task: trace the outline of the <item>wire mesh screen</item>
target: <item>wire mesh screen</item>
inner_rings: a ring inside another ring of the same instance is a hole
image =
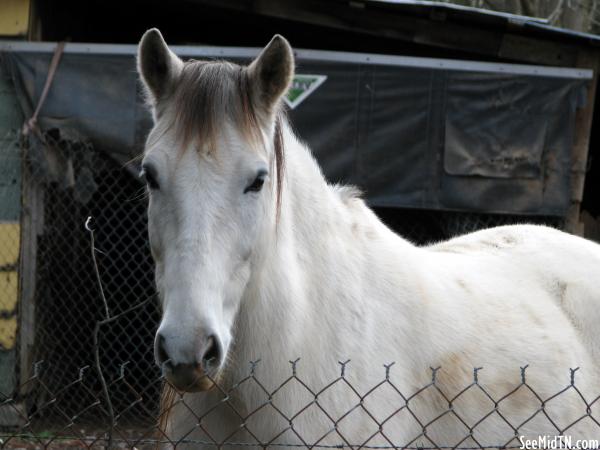
[[[0,402],[18,404],[20,413],[28,419],[29,431],[64,429],[65,420],[77,425],[78,433],[85,435],[106,426],[107,412],[99,398],[102,387],[94,366],[93,328],[104,313],[89,248],[89,237],[84,226],[87,216],[93,216],[97,226],[96,247],[101,282],[107,294],[108,308],[113,316],[147,299],[151,299],[133,313],[102,328],[99,333],[99,362],[106,376],[110,394],[122,430],[147,428],[157,418],[162,380],[153,358],[153,339],[159,318],[159,307],[154,299],[153,268],[146,235],[146,202],[144,188],[134,175],[134,169],[116,163],[72,130],[55,130],[45,133],[45,145],[32,141],[21,147],[23,182],[35,185],[41,195],[41,207],[36,220],[41,227],[36,243],[34,312],[33,345],[29,358],[36,366],[32,369],[15,366],[15,373],[24,371],[29,374],[13,392],[0,392]],[[560,218],[523,219],[519,217],[469,213],[381,209],[377,212],[383,220],[405,237],[418,244],[435,242],[466,232],[501,224],[529,222],[544,223],[561,228]],[[19,144],[19,133],[15,130],[10,139],[2,141],[1,153],[5,154]],[[18,234],[3,234],[0,238],[0,246],[6,246],[6,240],[19,240]]]
[[[31,360],[40,362],[36,368],[40,383],[49,389],[31,389],[27,398],[28,409],[34,410],[47,401],[48,392],[57,392],[77,377],[80,368],[94,364],[92,329],[104,312],[90,255],[89,238],[84,226],[87,216],[93,216],[98,226],[97,254],[102,284],[108,293],[109,309],[116,314],[153,295],[153,270],[146,237],[144,188],[128,170],[95,150],[85,141],[66,138],[57,130],[53,130],[44,136],[53,153],[54,161],[40,161],[32,147],[28,148],[25,168],[36,181],[42,180],[43,206],[40,216],[43,221],[43,232],[38,236],[35,276],[35,343]],[[160,373],[153,362],[152,343],[159,316],[156,302],[150,302],[127,319],[102,329],[99,336],[101,362],[107,373],[117,376],[122,365],[127,363],[129,373],[136,381],[139,392],[145,391],[144,400],[150,408],[155,408],[159,393],[153,382]],[[91,403],[90,394],[98,390],[98,382],[93,370],[85,375],[89,380],[88,388],[81,384],[73,385],[60,403],[61,414],[80,414],[82,406]],[[117,408],[135,400],[125,385],[111,391]],[[40,426],[50,426],[57,415],[47,410],[38,417]],[[84,418],[97,420],[91,410]]]

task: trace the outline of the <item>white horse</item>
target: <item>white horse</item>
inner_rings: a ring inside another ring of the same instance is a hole
[[[184,393],[169,411],[168,438],[223,442],[281,442],[306,444],[464,446],[518,444],[514,436],[558,435],[560,431],[577,438],[600,437],[600,427],[587,414],[586,404],[571,384],[569,368],[576,368],[575,385],[589,403],[600,393],[600,335],[595,328],[600,322],[600,245],[547,227],[524,225],[487,229],[428,247],[417,247],[384,226],[352,188],[328,185],[308,148],[291,131],[281,113],[281,99],[290,85],[294,71],[293,51],[285,39],[277,35],[247,68],[223,61],[181,61],[167,46],[157,29],[145,33],[139,45],[138,67],[154,117],[142,164],[149,191],[149,235],[163,311],[154,352],[170,383]],[[341,375],[339,361],[352,360],[345,368],[345,379],[327,389],[289,424],[287,420],[316,398],[294,379],[277,389],[291,374],[289,360],[298,357],[297,375],[315,393]],[[432,381],[430,367],[437,368],[436,383],[406,402],[387,382],[361,400],[361,396],[385,378],[384,364],[393,361],[388,380],[407,398]],[[249,371],[249,362],[260,359],[255,377],[232,389]],[[448,402],[474,381],[474,367],[484,367],[476,374],[486,393],[475,386]],[[600,421],[598,400],[588,410]],[[270,398],[254,379],[276,394]],[[550,401],[542,402],[569,385],[566,391]],[[525,367],[526,385],[521,386],[521,367]],[[260,411],[241,419],[269,401]],[[229,388],[228,402],[220,402]]]

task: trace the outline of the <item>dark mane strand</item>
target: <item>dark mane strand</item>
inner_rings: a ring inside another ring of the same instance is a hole
[[[276,202],[277,220],[278,222],[281,206],[281,197],[284,174],[285,160],[283,128],[284,112],[282,111],[276,116],[274,136],[274,147],[276,171],[276,180],[277,198]]]

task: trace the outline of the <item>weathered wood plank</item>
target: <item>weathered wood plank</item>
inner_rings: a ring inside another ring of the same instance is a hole
[[[43,232],[44,214],[44,191],[34,175],[30,172],[27,164],[23,164],[22,193],[21,229],[20,276],[19,328],[19,379],[22,387],[30,377],[33,363],[33,354],[35,342],[35,302],[37,255],[37,238]]]
[[[588,89],[585,106],[577,111],[576,116],[575,133],[571,156],[571,204],[566,218],[565,229],[574,234],[584,236],[584,227],[580,217],[580,211],[583,195],[586,172],[589,153],[589,147],[592,123],[598,78],[598,71],[600,67],[600,52],[597,50],[579,50],[577,58],[577,67],[586,68],[590,68],[594,70],[594,76]]]

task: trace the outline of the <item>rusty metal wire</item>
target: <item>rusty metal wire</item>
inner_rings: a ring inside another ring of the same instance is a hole
[[[444,449],[520,448],[518,437],[521,430],[532,417],[543,415],[556,431],[557,436],[563,435],[576,423],[584,419],[592,420],[600,436],[600,416],[593,413],[592,409],[600,400],[600,396],[587,400],[579,390],[576,381],[576,369],[572,369],[564,386],[558,386],[553,394],[540,398],[527,379],[527,367],[520,368],[521,379],[510,392],[496,397],[480,379],[478,373],[482,368],[473,369],[472,380],[452,396],[447,395],[437,377],[440,368],[431,369],[431,381],[413,392],[403,392],[395,385],[390,376],[391,364],[382,367],[381,381],[362,392],[356,391],[348,376],[347,361],[340,363],[339,376],[318,391],[304,382],[298,364],[299,360],[293,360],[290,367],[289,376],[274,389],[266,390],[256,368],[257,362],[249,363],[247,376],[227,386],[215,386],[222,395],[219,405],[195,411],[183,395],[176,392],[162,378],[155,381],[174,392],[171,402],[163,407],[161,414],[168,415],[171,407],[184,405],[192,422],[189,432],[178,438],[172,438],[166,429],[158,425],[157,417],[143,405],[144,392],[139,392],[132,386],[126,368],[122,367],[109,384],[108,389],[130,389],[137,400],[113,413],[109,411],[105,396],[90,383],[87,368],[82,368],[72,381],[56,391],[51,390],[42,380],[43,365],[38,364],[29,382],[48,393],[47,401],[34,411],[24,412],[16,399],[0,393],[0,406],[13,408],[22,423],[14,429],[0,429],[0,448],[153,448],[157,445],[165,445],[170,448],[186,444],[201,445],[219,449],[225,446],[267,448],[290,447],[313,448],[388,449]],[[222,439],[214,438],[207,423],[218,407],[225,405],[235,413],[249,438],[243,441],[235,439],[238,428]],[[548,402],[570,392],[581,398],[580,416],[574,422],[562,427],[555,423],[547,412]],[[515,435],[507,441],[492,445],[480,443],[474,435],[478,428],[491,415],[501,418]],[[452,446],[438,445],[428,434],[428,430],[446,415],[452,415],[464,432],[464,438]],[[517,421],[502,411],[501,406],[520,390],[531,392],[539,401],[528,419]],[[403,411],[418,423],[423,432],[404,442],[396,442],[388,436],[384,425]],[[468,392],[478,390],[491,401],[489,411],[473,424],[454,405]],[[320,400],[339,383],[355,393],[356,403],[341,414],[334,415]],[[374,432],[365,433],[358,441],[351,441],[339,425],[354,411],[359,409],[368,415],[373,423]],[[273,399],[291,384],[300,385],[311,398],[303,408],[291,415],[283,412],[281,403]],[[423,419],[413,406],[415,399],[431,391],[441,395],[448,404],[447,410],[431,420]],[[365,401],[377,390],[386,385],[399,395],[393,411],[383,418],[378,418]],[[294,425],[311,406],[319,409],[327,428],[320,437],[308,439]],[[249,425],[251,417],[267,413],[278,415],[288,425],[275,435],[264,438],[258,437],[258,431]],[[231,399],[234,393],[251,387],[264,389],[264,401],[244,413]],[[61,402],[74,388],[87,390],[91,395],[91,403],[83,405],[77,414],[69,415],[61,407]],[[145,417],[154,424],[144,428],[129,428],[124,417],[132,412]],[[38,427],[39,419],[50,411],[57,416],[56,426],[51,429]],[[98,419],[94,425],[81,419],[92,410]],[[287,432],[291,432],[292,440],[279,439]],[[417,445],[418,439],[425,439],[430,445]],[[201,431],[203,435],[200,439],[192,435],[194,431]],[[382,443],[374,444],[374,438],[379,438]]]

